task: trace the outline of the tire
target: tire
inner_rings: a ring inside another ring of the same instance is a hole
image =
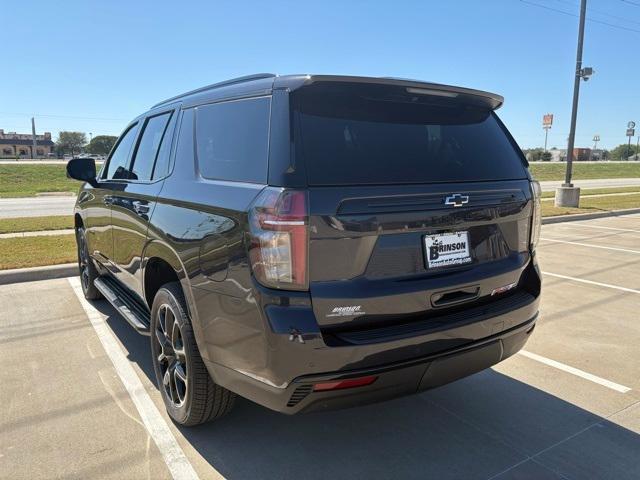
[[[219,418],[233,409],[236,394],[216,384],[210,376],[198,351],[181,286],[177,281],[164,285],[155,296],[151,311],[151,320],[150,331],[152,358],[158,387],[169,415],[178,425],[193,426]]]
[[[96,300],[102,298],[102,295],[94,285],[94,281],[99,275],[94,263],[90,256],[87,244],[85,231],[83,227],[81,227],[76,230],[76,234],[78,258],[78,263],[81,282],[83,293],[87,300]]]

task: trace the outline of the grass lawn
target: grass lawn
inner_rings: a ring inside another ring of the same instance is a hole
[[[609,194],[616,193],[631,193],[640,192],[640,186],[632,186],[628,187],[614,187],[581,189],[581,198],[591,195]],[[555,198],[555,191],[548,191],[546,192],[542,192],[542,198]]]
[[[7,269],[32,267],[77,262],[75,235],[60,235],[58,236],[51,236],[31,237],[0,239],[0,270]]]
[[[605,211],[634,208],[640,208],[640,195],[622,196],[598,197],[589,198],[581,196],[580,203],[580,208],[575,208],[555,207],[553,202],[542,202],[542,217],[550,216],[585,213],[591,213],[601,211]]]
[[[24,232],[66,229],[74,227],[74,221],[73,216],[69,215],[63,216],[34,217],[10,218],[0,219],[0,234],[5,233]]]
[[[66,178],[66,165],[8,165],[4,164],[0,166],[0,197],[20,197],[33,196],[37,193],[46,192],[77,192],[80,186],[80,182]]]
[[[640,162],[611,163],[607,162],[597,163],[585,163],[575,162],[573,165],[573,180],[588,179],[615,178],[629,178],[640,177]],[[564,180],[566,166],[565,162],[543,163],[530,165],[529,169],[534,178],[539,181],[554,180]]]

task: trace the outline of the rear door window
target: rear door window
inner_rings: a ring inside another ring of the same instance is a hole
[[[305,162],[309,185],[402,184],[440,182],[459,182],[516,179],[526,178],[526,171],[520,155],[492,111],[438,97],[434,100],[423,96],[413,96],[405,92],[381,95],[362,93],[356,89],[336,87],[323,89],[314,95],[313,88],[296,96],[294,102],[296,113],[296,150]]]
[[[155,163],[160,153],[168,155],[168,148],[161,149],[161,145],[168,143],[163,141],[172,112],[168,112],[162,114],[150,117],[146,119],[143,129],[131,167],[130,179],[143,181],[151,179]]]
[[[204,178],[257,183],[266,183],[267,178],[270,105],[270,97],[261,97],[249,99],[225,102],[197,107],[196,120],[196,136],[198,165],[200,173]]]

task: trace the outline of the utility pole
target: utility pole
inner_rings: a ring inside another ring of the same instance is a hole
[[[637,139],[636,147],[635,160],[638,161],[638,156],[640,152],[640,136],[638,136]]]
[[[35,120],[33,116],[31,120],[32,126],[32,153],[31,158],[33,159],[37,158],[36,157],[37,142],[36,137]]]
[[[580,10],[578,40],[576,59],[576,65],[574,77],[574,86],[572,110],[567,152],[567,160],[565,180],[564,184],[556,190],[555,205],[563,207],[578,207],[579,203],[580,189],[573,186],[571,182],[572,176],[572,168],[574,153],[575,134],[580,84],[581,79],[587,80],[593,73],[593,69],[589,67],[582,69],[582,59],[585,21],[586,17],[587,0],[581,0]]]

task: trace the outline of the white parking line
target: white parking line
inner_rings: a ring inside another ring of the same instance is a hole
[[[540,241],[546,241],[550,242],[568,244],[581,246],[602,249],[615,251],[619,251],[627,253],[640,254],[640,250],[625,249],[621,248],[603,246],[599,245],[582,243],[580,242],[576,242],[561,240],[540,237]]]
[[[566,224],[560,224],[561,226],[568,227],[572,227],[576,226],[581,227],[599,229],[603,229],[623,232],[640,233],[640,230],[620,228],[610,227],[599,225],[588,224],[575,222],[572,222],[570,225]]]
[[[148,433],[154,440],[174,480],[190,480],[199,478],[183,451],[177,442],[169,427],[154,404],[105,321],[105,317],[84,298],[79,278],[75,277],[68,279],[103,347],[138,411]],[[224,478],[214,470],[218,478]]]
[[[519,354],[531,359],[547,365],[564,371],[574,375],[598,384],[621,393],[625,393],[630,392],[631,388],[624,386],[570,366],[525,350],[519,350]]]
[[[545,275],[573,281],[602,287],[614,289],[627,292],[632,293],[640,294],[640,290],[637,290],[625,287],[598,282],[569,276],[543,271],[542,273]]]

